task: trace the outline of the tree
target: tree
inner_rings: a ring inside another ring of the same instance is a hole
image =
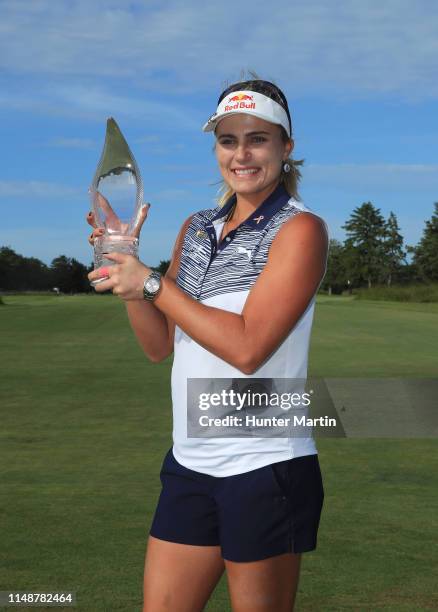
[[[416,247],[408,246],[408,251],[413,254],[413,262],[418,278],[423,281],[438,281],[438,202],[434,203],[435,210],[430,220],[426,220],[426,226],[423,231],[423,235],[419,243]]]
[[[90,285],[87,276],[87,268],[75,259],[66,257],[65,255],[61,255],[53,260],[51,264],[51,272],[52,286],[56,286],[64,293],[77,293],[90,291]]]
[[[321,288],[327,290],[329,295],[333,293],[338,294],[342,293],[342,292],[345,287],[347,277],[343,259],[344,251],[343,245],[337,239],[330,239],[327,263],[327,269]]]
[[[27,258],[17,253],[9,247],[0,247],[0,288],[3,290],[16,290],[20,291],[27,290],[44,290],[50,288],[50,272],[46,264],[35,258]]]
[[[348,277],[357,285],[367,282],[369,288],[379,278],[384,257],[383,239],[385,234],[385,221],[379,209],[375,208],[371,202],[366,202],[354,210],[349,220],[342,226],[346,231],[348,237],[344,244],[344,260]]]
[[[78,261],[73,257],[70,262],[71,284],[71,291],[74,293],[84,293],[90,291],[90,283],[87,276],[88,272],[87,267]]]
[[[0,288],[3,290],[17,289],[14,285],[19,284],[20,280],[19,276],[20,272],[20,268],[23,258],[12,249],[6,246],[0,248]]]
[[[383,274],[386,278],[387,285],[390,286],[394,276],[401,270],[403,261],[407,265],[406,256],[407,252],[403,251],[403,237],[399,232],[400,228],[399,228],[396,215],[391,211],[388,221],[386,223],[383,243],[384,255],[384,261]]]
[[[152,267],[152,269],[159,272],[163,275],[167,272],[167,268],[168,269],[170,264],[170,260],[160,260],[160,262],[158,266],[154,267]]]

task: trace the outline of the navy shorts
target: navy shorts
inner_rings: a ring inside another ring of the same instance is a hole
[[[316,548],[318,530],[324,495],[321,473],[317,453],[271,464],[245,473],[224,477],[216,477],[191,470],[177,462],[171,449],[166,453],[160,473],[162,488],[149,534],[160,539],[177,543],[202,546],[220,546],[223,558],[230,561],[241,562],[254,561],[289,552],[298,553],[310,551]]]

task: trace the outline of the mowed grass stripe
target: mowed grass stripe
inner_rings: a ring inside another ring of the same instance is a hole
[[[316,376],[331,377],[438,377],[437,347],[438,343],[438,304],[417,304],[396,302],[368,301],[359,301],[342,298],[324,298],[319,298],[315,313],[311,345],[309,374]]]

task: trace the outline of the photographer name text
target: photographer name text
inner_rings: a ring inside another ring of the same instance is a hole
[[[232,415],[228,415],[220,418],[216,417],[210,417],[206,415],[202,415],[199,419],[199,426],[204,427],[288,427],[292,426],[297,427],[336,427],[337,423],[336,419],[326,416],[312,418],[310,417],[294,415],[293,417],[258,417],[246,414],[245,418]]]

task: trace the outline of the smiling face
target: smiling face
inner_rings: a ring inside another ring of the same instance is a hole
[[[247,196],[254,194],[270,193],[278,183],[284,162],[293,148],[293,142],[283,140],[280,126],[251,115],[242,113],[229,116],[219,122],[215,130],[216,140],[215,151],[221,173],[225,181],[235,193]]]

